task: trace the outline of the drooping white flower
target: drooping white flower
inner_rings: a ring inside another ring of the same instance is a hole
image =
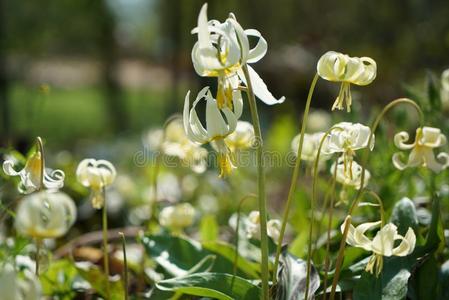
[[[260,239],[260,215],[258,211],[251,211],[248,217],[248,221],[246,225],[246,232],[247,238],[253,238]],[[267,221],[267,235],[275,241],[279,240],[278,239],[280,234],[281,222],[276,219],[272,219]]]
[[[346,241],[351,246],[362,248],[367,251],[374,252],[366,267],[366,271],[372,273],[373,273],[376,268],[376,275],[379,275],[382,270],[383,264],[383,256],[406,256],[412,253],[415,247],[416,241],[416,237],[412,228],[408,228],[405,236],[398,235],[397,228],[393,223],[389,223],[382,227],[371,241],[365,234],[365,232],[381,225],[381,221],[360,224],[359,226],[355,227],[350,223]],[[343,232],[346,224],[351,222],[351,218],[349,215],[345,220],[341,227],[341,231]],[[401,241],[399,245],[395,246],[395,241]]]
[[[182,231],[183,229],[192,225],[194,221],[195,215],[195,208],[188,203],[179,204],[163,208],[159,215],[159,221],[162,226],[167,227],[176,232]]]
[[[104,205],[104,188],[112,184],[116,177],[116,172],[115,168],[109,161],[103,160],[85,159],[79,163],[76,171],[76,175],[78,180],[83,186],[91,188],[92,192],[92,206],[97,209],[101,209]]]
[[[35,238],[56,238],[65,234],[75,222],[76,218],[76,207],[73,201],[67,194],[60,192],[53,192],[46,190],[34,193],[24,197],[18,206],[15,221],[15,227],[20,234]]]
[[[315,161],[317,156],[320,144],[325,134],[324,132],[319,132],[311,134],[304,134],[303,146],[302,148],[301,159],[306,161],[313,162]],[[320,155],[320,164],[327,160],[331,157],[328,150],[327,150],[329,142],[329,135],[323,142]],[[301,135],[300,133],[293,138],[291,146],[293,153],[297,154]]]
[[[335,175],[335,166],[336,168],[336,181],[346,186],[350,186],[360,190],[361,183],[362,167],[356,161],[352,161],[346,168],[342,158],[338,158],[338,163],[336,167],[334,162],[330,169],[332,175]],[[367,185],[371,176],[370,172],[365,169],[364,181],[363,188]]]
[[[322,110],[314,110],[309,113],[307,120],[307,130],[312,133],[324,132],[331,128],[331,124],[332,120],[331,115],[328,111]]]
[[[44,159],[42,151],[42,141],[38,137],[38,145],[40,145],[35,153],[30,156],[26,162],[25,167],[19,171],[14,170],[15,161],[12,159],[6,159],[3,164],[3,170],[6,175],[13,176],[20,176],[21,181],[18,187],[19,193],[28,194],[41,189],[41,188],[54,189],[59,189],[63,187],[65,175],[63,171],[59,170],[47,170],[45,167]]]
[[[405,163],[401,160],[402,154],[399,152],[394,154],[392,160],[394,166],[400,170],[411,167],[426,167],[437,173],[449,166],[449,154],[445,152],[441,152],[435,157],[433,149],[438,148],[446,144],[447,140],[445,135],[441,133],[441,129],[430,127],[417,128],[416,132],[415,141],[410,144],[405,144],[409,139],[409,134],[406,132],[400,132],[395,135],[394,140],[395,146],[401,150],[411,150],[407,162]]]
[[[346,108],[349,113],[352,102],[352,98],[350,90],[350,84],[362,86],[370,84],[376,77],[377,71],[377,67],[376,63],[372,58],[366,57],[351,57],[345,54],[333,51],[328,51],[319,60],[317,66],[317,72],[319,76],[326,80],[336,82],[342,82],[339,94],[332,107],[332,110],[336,109],[343,110],[343,104],[346,104]]]
[[[28,270],[24,270],[21,272],[17,272],[11,264],[3,263],[0,269],[0,282],[1,300],[37,300],[41,299],[41,287],[38,279],[33,273]]]
[[[356,150],[362,149],[368,147],[369,147],[371,151],[374,147],[375,137],[372,138],[369,145],[368,144],[371,133],[371,131],[369,127],[359,123],[341,122],[335,125],[334,124],[335,129],[331,133],[329,139],[328,147],[325,148],[328,153],[342,153],[353,156]]]
[[[201,9],[198,18],[198,26],[192,30],[192,33],[198,35],[198,40],[195,44],[192,50],[192,61],[195,69],[199,76],[214,77],[218,77],[218,84],[217,103],[220,108],[227,105],[230,109],[232,104],[231,96],[234,92],[238,94],[232,97],[241,97],[241,93],[238,89],[241,83],[246,84],[246,79],[241,68],[244,64],[254,63],[260,60],[267,52],[267,43],[258,30],[252,29],[244,30],[236,20],[233,14],[228,17],[224,23],[214,20],[208,21],[207,14],[207,2]],[[264,82],[252,68],[248,66],[249,74],[255,95],[265,103],[270,105],[283,102],[285,98],[276,99],[269,91]],[[254,48],[250,48],[248,37],[252,36],[259,40]]]
[[[200,144],[214,142],[214,147],[218,153],[218,160],[221,172],[220,176],[228,175],[234,167],[231,161],[228,148],[224,140],[228,136],[236,129],[238,119],[242,112],[242,104],[241,99],[235,98],[233,110],[226,106],[221,108],[218,107],[216,101],[212,96],[208,87],[204,87],[199,93],[191,108],[189,99],[190,91],[186,95],[183,115],[184,129],[188,138],[193,142]],[[199,119],[196,110],[196,105],[202,100],[206,100],[206,126],[204,127]]]

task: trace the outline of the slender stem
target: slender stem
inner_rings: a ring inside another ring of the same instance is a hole
[[[38,190],[42,189],[44,186],[45,165],[44,150],[42,139],[39,137],[36,138],[37,149],[38,147],[37,151],[39,152],[41,161],[40,176],[40,182]]]
[[[104,270],[106,278],[106,295],[107,299],[110,299],[110,295],[109,272],[109,263],[108,242],[108,235],[107,230],[108,226],[107,221],[107,204],[105,192],[105,189],[103,188],[104,205],[102,211],[103,243],[103,260]]]
[[[42,241],[40,238],[36,238],[35,241],[36,250],[35,259],[35,272],[36,276],[39,276],[40,262],[40,250],[42,245]]]
[[[313,177],[312,190],[312,196],[310,205],[311,217],[309,231],[308,247],[307,264],[306,286],[305,295],[304,299],[308,299],[309,294],[310,280],[311,267],[312,253],[312,239],[313,233],[314,213],[314,209],[316,197],[316,190],[318,174],[318,166],[320,158],[321,152],[323,146],[325,141],[333,130],[342,130],[342,128],[336,127],[332,127],[324,134],[320,141],[316,156],[314,163]]]
[[[286,203],[284,210],[280,234],[278,239],[275,260],[273,272],[273,284],[275,284],[277,279],[276,277],[279,260],[282,248],[282,244],[284,236],[289,215],[290,208],[293,197],[295,193],[300,170],[301,162],[302,151],[306,126],[312,98],[315,87],[317,82],[319,78],[318,74],[315,74],[310,87],[309,90],[304,112],[302,122],[300,134],[301,132],[298,148],[297,157],[294,168],[293,172],[290,186]]]
[[[258,173],[258,192],[261,239],[261,264],[262,290],[261,299],[265,300],[269,300],[269,283],[268,254],[267,220],[266,198],[265,191],[265,179],[263,157],[263,142],[255,97],[253,90],[251,81],[246,63],[242,68],[246,80],[248,91],[248,98],[255,135],[256,141],[256,158]]]
[[[424,122],[424,115],[421,109],[413,100],[406,98],[400,98],[395,100],[394,100],[384,107],[380,114],[377,117],[371,127],[371,132],[370,136],[368,140],[368,147],[370,144],[374,137],[374,134],[380,122],[386,113],[391,109],[397,105],[402,104],[407,104],[413,106],[419,114],[419,122],[421,127]],[[340,270],[343,260],[346,242],[346,239],[349,228],[350,222],[347,222],[345,225],[339,250],[336,263],[335,273],[332,286],[330,300],[334,300],[335,297],[336,287],[338,283]],[[365,172],[366,165],[368,160],[370,151],[367,148],[364,153],[362,164],[361,177],[361,182],[360,187],[357,192],[348,213],[349,217],[357,205],[361,196],[362,192],[364,188]]]
[[[331,232],[333,215],[335,196],[336,180],[338,163],[338,157],[335,163],[333,179],[331,190],[331,197],[329,205],[328,225],[327,232],[326,247],[326,251],[324,263],[324,268],[325,274],[324,272],[323,287],[323,296],[324,300],[326,300],[327,296],[327,283],[329,266],[330,260],[329,261],[330,245],[330,241],[331,237],[330,234]]]
[[[126,250],[126,241],[125,236],[123,232],[119,232],[120,237],[121,235],[122,243],[123,254],[124,264],[123,276],[124,284],[124,299],[127,300],[129,299],[128,294],[128,268]]]

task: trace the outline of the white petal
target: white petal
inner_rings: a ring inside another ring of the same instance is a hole
[[[377,254],[385,256],[391,256],[393,253],[393,249],[395,238],[397,235],[397,228],[394,224],[390,223],[384,226],[380,231],[378,231],[372,242],[372,251]]]
[[[412,149],[415,145],[415,143],[409,144],[404,143],[407,142],[409,139],[409,135],[407,132],[403,131],[398,133],[394,136],[394,142],[395,146],[401,150],[408,150]]]
[[[201,49],[213,47],[210,41],[210,36],[208,27],[209,27],[208,23],[207,14],[207,3],[205,3],[202,7],[199,14],[198,19],[198,38],[199,46]]]
[[[267,43],[265,39],[262,36],[260,32],[254,29],[248,29],[244,31],[247,36],[253,36],[259,39],[255,47],[249,50],[249,53],[247,63],[254,63],[258,61],[265,56],[265,55],[267,51]]]
[[[275,98],[268,89],[266,85],[260,77],[255,71],[253,68],[248,65],[248,70],[254,93],[260,100],[269,105],[279,104],[284,102],[286,97],[282,97],[278,99]],[[246,79],[243,73],[243,71],[239,70],[238,72],[241,79],[244,83],[246,86]]]
[[[412,228],[409,228],[405,236],[406,237],[403,237],[399,235],[396,236],[397,239],[402,239],[401,243],[395,248],[393,250],[393,255],[398,256],[404,256],[408,255],[413,252],[416,242],[416,237],[414,232]]]
[[[207,101],[206,108],[206,124],[207,132],[209,139],[213,139],[219,137],[225,137],[228,133],[228,127],[214,99],[209,95],[205,97]]]

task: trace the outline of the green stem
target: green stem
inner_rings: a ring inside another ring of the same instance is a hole
[[[262,289],[261,300],[269,300],[269,280],[268,257],[267,218],[266,199],[265,190],[265,177],[263,159],[263,142],[255,97],[253,89],[247,66],[246,64],[242,66],[242,70],[245,76],[248,90],[248,98],[255,135],[256,141],[256,158],[258,173],[258,196],[260,220],[261,242],[261,261]]]
[[[36,276],[39,276],[40,264],[40,250],[42,245],[42,241],[40,238],[36,238],[35,241],[36,250],[35,259],[35,272]]]
[[[119,232],[120,237],[121,235],[122,243],[123,254],[124,264],[123,278],[124,282],[124,299],[127,300],[129,299],[128,294],[128,272],[128,268],[126,252],[126,240],[124,235],[123,232]]]
[[[108,237],[107,230],[108,226],[107,221],[107,204],[105,192],[105,189],[103,188],[104,205],[102,211],[102,225],[103,233],[102,231],[103,239],[103,260],[104,270],[106,278],[106,298],[110,300],[110,296],[109,271],[109,264],[108,241]]]
[[[415,102],[410,99],[406,98],[400,98],[395,100],[394,100],[384,107],[380,114],[377,117],[371,127],[371,132],[370,136],[368,140],[368,148],[372,141],[374,137],[374,133],[377,129],[380,122],[386,113],[391,109],[397,105],[402,104],[407,104],[413,106],[417,111],[419,115],[420,127],[423,125],[424,119],[424,115],[421,109]],[[341,240],[338,254],[336,264],[335,273],[332,286],[330,300],[334,300],[336,291],[336,287],[338,283],[340,270],[343,260],[346,242],[346,239],[349,228],[350,222],[347,222],[345,225]],[[357,192],[348,213],[349,217],[357,205],[359,201],[361,195],[364,188],[365,172],[366,165],[368,160],[370,151],[367,149],[364,152],[361,174],[361,183],[360,187]]]
[[[316,157],[314,163],[314,170],[312,186],[312,195],[311,202],[310,206],[311,216],[309,231],[308,247],[307,264],[306,286],[305,295],[304,299],[308,299],[309,294],[310,280],[311,267],[312,253],[312,238],[313,234],[314,212],[314,205],[316,198],[316,190],[318,174],[318,166],[320,158],[321,152],[323,146],[325,141],[333,130],[342,130],[342,128],[336,127],[332,127],[324,134],[320,141],[319,148],[318,146]]]
[[[275,284],[277,279],[276,277],[279,260],[282,248],[282,244],[284,236],[289,215],[290,208],[293,197],[295,193],[300,170],[301,164],[301,160],[304,137],[311,102],[314,90],[317,82],[319,78],[318,74],[315,74],[310,87],[309,90],[304,112],[302,122],[300,134],[301,132],[298,148],[297,157],[294,168],[293,172],[290,186],[286,203],[284,210],[280,234],[278,239],[275,260],[273,272],[273,284]]]

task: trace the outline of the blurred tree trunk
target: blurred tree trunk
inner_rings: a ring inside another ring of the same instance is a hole
[[[5,22],[6,13],[5,0],[0,0],[0,109],[1,113],[0,118],[1,125],[0,138],[0,146],[6,146],[10,138],[10,125],[9,106],[8,91],[9,85],[6,70],[6,20]]]
[[[128,118],[123,98],[123,92],[117,77],[118,73],[118,59],[119,55],[117,42],[115,36],[115,19],[107,5],[106,0],[101,1],[94,1],[98,7],[98,19],[100,35],[98,41],[100,59],[102,63],[102,74],[104,90],[105,100],[109,114],[108,115],[111,128],[116,132],[123,131],[128,128]]]

